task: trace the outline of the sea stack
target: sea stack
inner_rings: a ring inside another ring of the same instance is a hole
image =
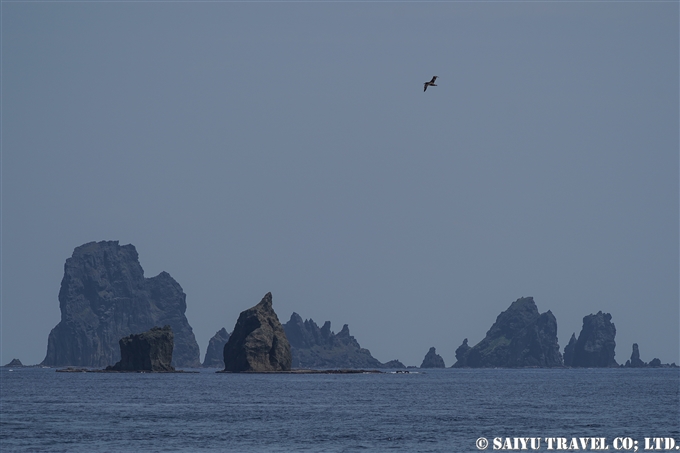
[[[88,243],[76,248],[64,266],[64,275],[58,297],[61,311],[61,320],[49,334],[47,352],[43,365],[54,366],[104,367],[121,359],[118,340],[133,333],[143,332],[155,326],[170,325],[175,337],[173,360],[174,367],[200,367],[198,344],[185,315],[186,307],[186,296],[181,287],[166,271],[153,278],[145,278],[135,247],[131,244],[120,246],[117,240]]]
[[[326,321],[321,328],[311,319],[303,321],[299,314],[294,312],[287,323],[283,327],[291,346],[292,368],[361,368],[404,367],[399,361],[392,361],[387,364],[383,364],[372,356],[368,349],[362,348],[354,336],[350,335],[349,327],[346,323],[340,332],[336,334],[331,330],[331,321]]]
[[[456,349],[455,354],[457,362],[451,368],[458,368],[467,367],[467,354],[471,348],[468,344],[468,340],[469,339],[465,338],[462,344]]]
[[[468,350],[465,343],[455,351],[458,362],[453,366],[458,367],[554,367],[563,366],[562,356],[560,352],[557,337],[557,322],[551,311],[540,314],[532,297],[523,297],[512,303],[508,309],[500,314],[482,341]]]
[[[639,347],[637,343],[633,343],[632,350],[631,358],[626,362],[625,366],[628,367],[639,368],[646,367],[648,363],[646,363],[640,359]]]
[[[224,368],[223,352],[230,335],[225,328],[222,328],[210,339],[202,366],[210,368]]]
[[[428,352],[425,356],[419,368],[445,368],[445,363],[442,357],[436,353],[435,347],[431,347]]]
[[[582,329],[574,347],[571,367],[614,367],[619,366],[614,358],[615,354],[615,340],[616,330],[615,326],[611,321],[611,314],[600,311],[596,314],[592,314],[584,317]]]
[[[20,360],[15,358],[11,360],[12,361],[5,365],[3,366],[8,367],[22,367],[24,366]]]
[[[224,371],[239,372],[256,372],[289,371],[291,367],[291,358],[290,345],[283,328],[272,306],[272,293],[267,293],[257,305],[241,313],[232,333],[224,347],[223,357],[225,366]]]
[[[167,325],[162,328],[158,327],[153,327],[149,331],[138,334],[133,334],[119,340],[121,360],[114,365],[106,367],[106,371],[138,371],[171,372],[175,370],[172,364],[174,337],[171,326]]]
[[[564,360],[564,366],[571,367],[573,363],[573,359],[574,351],[576,344],[577,340],[575,334],[573,332],[569,342],[566,346],[565,345],[563,358]]]

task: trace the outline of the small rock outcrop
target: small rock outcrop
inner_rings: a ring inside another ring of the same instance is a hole
[[[153,327],[148,331],[138,334],[133,334],[119,340],[121,360],[114,365],[106,367],[106,371],[144,371],[165,372],[176,371],[172,365],[174,337],[171,326],[167,325],[162,328],[158,327]]]
[[[11,360],[12,361],[5,365],[3,366],[8,367],[22,367],[24,366],[20,360],[15,358]]]
[[[267,293],[257,305],[241,313],[232,333],[224,347],[223,356],[225,366],[224,371],[243,372],[289,371],[291,367],[291,358],[290,345],[283,328],[272,306],[272,293]]]
[[[209,368],[224,368],[223,352],[230,335],[225,328],[222,328],[210,339],[202,366]]]
[[[592,314],[584,317],[582,329],[574,347],[573,357],[571,367],[614,367],[619,366],[614,358],[615,354],[615,340],[616,330],[615,326],[611,321],[611,314],[600,311],[596,314]]]
[[[632,347],[632,352],[630,360],[626,362],[626,366],[636,368],[646,367],[648,364],[641,360],[640,357],[639,348],[637,343],[634,343]]]
[[[637,368],[658,368],[662,367],[664,368],[668,367],[675,368],[678,366],[674,363],[668,364],[662,364],[659,358],[653,358],[648,364],[640,359],[639,346],[634,342],[632,353],[630,359],[626,361],[624,367]]]
[[[662,364],[659,358],[653,358],[649,363],[649,367],[658,368],[658,367],[662,367]]]
[[[445,368],[445,363],[442,357],[436,353],[435,347],[431,347],[425,356],[419,368]]]
[[[500,314],[482,341],[468,350],[466,341],[457,350],[457,362],[454,367],[555,367],[564,366],[557,338],[557,325],[555,317],[550,311],[540,314],[532,297],[525,297],[517,300],[505,311]]]
[[[575,334],[573,332],[569,342],[566,346],[565,345],[563,358],[564,360],[564,365],[571,368],[573,361],[574,351],[576,344],[577,340]]]
[[[120,339],[133,333],[143,332],[157,325],[171,325],[175,338],[173,367],[200,367],[199,350],[193,331],[186,318],[186,296],[181,287],[166,271],[153,278],[145,278],[135,247],[131,244],[122,246],[116,241],[104,241],[85,244],[75,249],[71,258],[66,260],[59,296],[61,320],[49,334],[47,353],[42,365],[53,366],[66,366],[101,367],[117,362],[121,357],[118,343]]]
[[[287,323],[283,326],[291,345],[292,361],[292,368],[396,368],[401,362],[393,361],[383,364],[372,356],[369,350],[361,347],[357,340],[350,335],[348,325],[344,325],[341,331],[337,334],[331,331],[331,322],[327,320],[321,328],[311,319],[303,320],[297,313],[293,313]]]
[[[399,369],[403,369],[407,367],[403,364],[403,363],[398,360],[395,359],[382,364],[381,368]]]
[[[456,363],[451,368],[458,368],[467,367],[467,354],[471,348],[468,344],[468,340],[469,339],[465,338],[462,344],[456,349],[455,353],[456,359]]]

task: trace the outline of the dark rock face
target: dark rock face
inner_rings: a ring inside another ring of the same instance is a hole
[[[238,372],[247,371],[261,372],[268,371],[289,371],[291,367],[291,358],[290,345],[283,328],[272,306],[272,293],[267,293],[259,304],[241,313],[233,331],[224,347],[223,356],[226,371]]]
[[[283,326],[291,345],[292,363],[292,368],[381,368],[385,367],[394,368],[397,362],[403,367],[402,363],[394,360],[383,365],[371,355],[370,351],[361,347],[355,338],[350,335],[348,325],[344,325],[341,331],[337,334],[331,331],[331,322],[327,320],[321,328],[311,319],[303,321],[297,313],[293,313],[289,321]]]
[[[573,332],[568,345],[564,349],[564,365],[570,367],[572,366],[573,360],[574,349],[576,345],[577,340],[575,335]]]
[[[467,343],[458,348],[456,367],[466,366],[471,367],[556,367],[564,365],[560,351],[557,338],[557,325],[555,316],[549,311],[540,315],[533,298],[529,297],[519,299],[512,303],[510,307],[499,315],[483,340],[472,348],[466,349]]]
[[[69,366],[102,367],[115,362],[121,358],[118,343],[120,339],[132,333],[143,332],[157,325],[170,325],[175,335],[173,365],[179,367],[199,367],[199,349],[192,330],[185,316],[186,306],[186,296],[181,287],[168,273],[164,272],[153,278],[145,278],[135,247],[131,245],[120,246],[117,240],[88,243],[76,248],[71,258],[66,260],[59,296],[61,320],[49,335],[47,354],[42,364],[50,366]]]
[[[467,367],[467,354],[471,348],[468,344],[468,339],[466,338],[461,345],[457,348],[455,352],[457,362],[451,367],[459,368],[463,367]]]
[[[229,339],[230,335],[225,328],[222,328],[210,339],[202,367],[219,368],[224,369],[224,364],[223,355],[224,347]]]
[[[596,314],[592,314],[583,318],[583,326],[574,348],[572,367],[614,367],[619,366],[614,358],[615,354],[615,340],[616,330],[615,326],[611,321],[611,315],[600,311]]]
[[[20,360],[15,358],[16,359],[11,359],[13,360],[4,366],[6,367],[22,367],[24,366]]]
[[[436,353],[435,347],[431,347],[428,352],[425,356],[420,368],[445,368],[445,364],[442,357]]]
[[[661,367],[662,365],[662,364],[660,360],[661,359],[655,358],[649,362],[649,367]]]
[[[149,331],[138,334],[133,334],[119,340],[121,360],[114,365],[106,368],[107,371],[152,371],[161,372],[176,371],[172,365],[174,337],[171,326],[167,325],[162,328],[158,327],[153,327]]]
[[[640,359],[640,357],[639,348],[637,343],[634,343],[632,347],[632,352],[630,360],[626,364],[627,366],[634,367],[644,367],[648,365]]]

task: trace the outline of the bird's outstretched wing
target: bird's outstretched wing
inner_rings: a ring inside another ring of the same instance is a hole
[[[429,84],[427,82],[425,83],[424,84],[424,92],[426,91]]]
[[[432,84],[435,83],[435,82],[438,77],[439,76],[433,76],[432,80],[428,83]]]

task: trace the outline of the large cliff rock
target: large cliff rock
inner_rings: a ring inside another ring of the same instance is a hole
[[[563,365],[557,338],[557,325],[555,316],[549,311],[540,315],[533,298],[529,297],[517,299],[506,311],[500,314],[482,341],[470,349],[464,349],[465,343],[457,351],[457,361],[456,367],[464,366],[473,367],[555,367]]]
[[[327,320],[321,328],[311,319],[303,321],[297,313],[293,313],[289,321],[283,326],[291,345],[292,359],[292,368],[393,368],[400,367],[401,362],[393,361],[383,364],[372,356],[369,350],[361,347],[357,340],[350,333],[346,323],[338,334],[331,331],[331,322]]]
[[[259,372],[268,371],[287,371],[291,369],[291,358],[290,345],[283,328],[272,306],[272,293],[267,293],[257,305],[241,313],[230,337],[224,347],[223,357],[226,371],[238,372],[249,371]]]
[[[176,371],[172,365],[174,337],[171,327],[167,325],[162,328],[158,327],[153,327],[148,331],[138,334],[133,334],[119,340],[121,360],[114,365],[106,368],[107,371],[150,371],[163,372]]]
[[[615,340],[616,330],[615,326],[611,321],[611,314],[600,311],[596,314],[592,314],[583,318],[583,326],[577,341],[574,347],[573,358],[571,365],[573,367],[614,367],[618,365],[614,358],[615,354]]]
[[[186,296],[181,287],[168,273],[164,272],[153,278],[145,278],[135,247],[131,245],[120,246],[118,241],[90,242],[76,248],[71,258],[66,260],[59,298],[62,319],[49,334],[47,354],[42,364],[50,366],[71,366],[102,367],[120,360],[119,339],[134,333],[143,332],[157,325],[171,325],[175,338],[173,365],[177,367],[200,367],[199,350],[192,329],[185,316],[186,306]]]
[[[210,339],[202,366],[204,367],[217,368],[224,368],[224,361],[223,357],[224,347],[229,339],[230,335],[225,328],[222,328]]]
[[[436,353],[435,347],[431,347],[428,352],[425,356],[419,368],[445,368],[445,363],[442,357]]]

